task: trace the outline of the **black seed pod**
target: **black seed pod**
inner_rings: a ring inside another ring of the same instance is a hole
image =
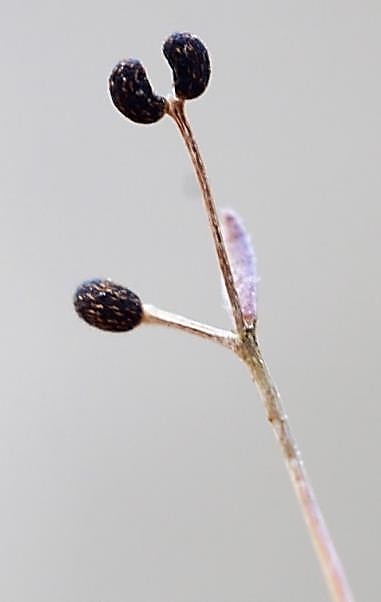
[[[119,332],[127,331],[133,329],[141,322],[143,315],[143,309],[141,301],[137,295],[124,287],[109,280],[96,279],[91,281],[86,281],[79,286],[74,296],[74,306],[79,316],[89,324],[100,329],[108,331]]]
[[[165,98],[154,94],[151,86],[148,80],[145,70],[140,62],[134,59],[129,59],[124,61],[120,61],[114,68],[109,79],[109,87],[111,96],[114,104],[119,111],[125,116],[135,122],[147,124],[156,122],[164,115],[167,103]]]
[[[210,76],[210,62],[207,49],[199,39],[189,33],[173,33],[165,42],[163,46],[163,52],[173,72],[174,78],[174,86],[177,97],[181,99],[190,99],[195,98],[202,94],[206,88],[208,84]]]

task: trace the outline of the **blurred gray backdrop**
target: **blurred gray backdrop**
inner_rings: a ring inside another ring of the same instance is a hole
[[[83,279],[109,276],[138,292],[144,301],[220,326],[230,327],[220,296],[220,279],[200,197],[182,142],[168,117],[152,127],[127,122],[111,105],[107,88],[108,73],[119,59],[134,55],[142,60],[158,93],[170,91],[171,75],[160,45],[173,30],[196,32],[209,48],[214,72],[207,93],[189,104],[188,112],[205,157],[218,205],[237,208],[253,235],[261,278],[259,334],[267,360],[279,386],[311,476],[358,600],[378,602],[381,583],[379,569],[381,488],[379,462],[380,419],[379,364],[380,332],[380,43],[381,7],[379,1],[267,0],[186,4],[170,0],[154,3],[39,0],[4,2],[0,8],[1,38],[1,293],[0,468],[0,598],[2,602],[313,602],[329,600],[278,449],[246,370],[227,351],[185,335],[148,326],[121,336],[95,331],[79,321],[72,308],[72,292]]]

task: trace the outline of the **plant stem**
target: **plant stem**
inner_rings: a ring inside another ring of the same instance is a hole
[[[168,103],[168,107],[167,112],[174,120],[178,127],[190,155],[202,193],[205,206],[221,271],[225,284],[232,310],[237,332],[242,332],[245,328],[245,324],[235,284],[220,225],[211,189],[208,180],[204,163],[190,125],[186,117],[184,107],[184,101],[177,99],[171,99]]]
[[[333,600],[337,602],[355,602],[342,565],[327,527],[304,466],[298,446],[290,428],[287,416],[284,410],[280,396],[263,359],[256,338],[254,328],[242,338],[242,343],[237,352],[247,365],[256,384],[263,402],[268,420],[271,424],[275,436],[280,445],[292,483],[304,517],[310,536],[315,548],[325,579]]]
[[[221,344],[225,347],[235,351],[237,346],[238,338],[234,333],[220,329],[204,324],[198,322],[157,308],[151,305],[144,305],[144,322],[154,324],[175,328]]]
[[[283,456],[312,541],[314,546],[328,587],[334,602],[355,602],[341,562],[317,501],[306,471],[295,439],[291,431],[286,413],[284,411],[279,393],[272,379],[260,352],[255,332],[255,324],[251,328],[245,322],[221,230],[218,216],[201,155],[184,111],[184,102],[178,99],[170,99],[167,112],[176,122],[190,155],[200,185],[219,262],[220,269],[223,277],[233,313],[237,334],[231,334],[230,343],[225,334],[221,337],[207,334],[203,325],[201,330],[187,327],[185,329],[212,339],[229,347],[246,363],[256,384],[263,402],[268,420],[271,424],[276,438],[280,445]]]

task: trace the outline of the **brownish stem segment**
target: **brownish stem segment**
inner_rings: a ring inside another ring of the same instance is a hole
[[[221,271],[225,284],[230,303],[235,324],[238,333],[242,333],[245,328],[245,324],[233,276],[223,238],[214,200],[208,180],[204,163],[199,149],[188,121],[185,114],[184,105],[184,101],[177,99],[173,99],[168,102],[167,112],[174,120],[178,127],[190,155],[200,186],[206,210]]]
[[[354,598],[342,565],[329,532],[304,466],[298,446],[290,428],[287,416],[284,411],[279,393],[272,379],[260,352],[254,332],[246,334],[238,353],[248,366],[263,401],[267,417],[273,429],[275,436],[279,443],[311,538],[318,556],[322,570],[333,600],[337,602],[354,602]]]

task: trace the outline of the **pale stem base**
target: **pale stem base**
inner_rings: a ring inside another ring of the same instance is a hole
[[[279,393],[272,379],[261,354],[254,332],[245,337],[239,354],[246,363],[257,386],[264,405],[268,421],[271,423],[275,436],[279,443],[309,532],[323,571],[324,576],[334,602],[355,602],[342,565],[327,527],[302,460],[298,446],[290,428],[287,416],[284,411]]]

